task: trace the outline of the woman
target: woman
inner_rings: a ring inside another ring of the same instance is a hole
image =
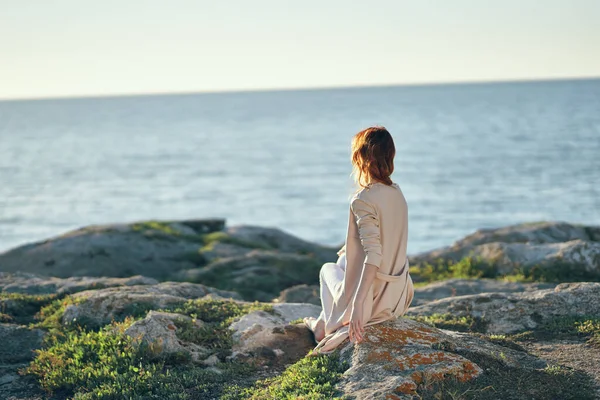
[[[351,199],[348,228],[344,247],[340,251],[337,263],[324,263],[320,273],[320,290],[322,309],[319,318],[305,318],[304,322],[313,333],[318,344],[313,354],[327,353],[332,351],[347,338],[356,343],[364,340],[364,327],[404,315],[413,298],[413,284],[410,276],[406,252],[408,228],[407,204],[400,188],[390,178],[394,168],[395,147],[390,133],[384,127],[371,127],[356,134],[352,141],[352,161],[354,178],[360,189]]]

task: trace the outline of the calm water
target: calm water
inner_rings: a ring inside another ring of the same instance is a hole
[[[542,219],[600,224],[600,80],[580,81],[268,92],[0,102],[0,251],[86,225],[140,220],[226,217],[229,224],[252,224],[278,227],[306,239],[329,244],[342,243],[345,233],[350,184],[349,143],[354,132],[373,124],[384,124],[394,135],[397,151],[395,181],[401,185],[409,204],[410,254],[445,245],[476,229]]]

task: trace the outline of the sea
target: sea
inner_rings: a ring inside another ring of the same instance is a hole
[[[350,197],[354,190],[351,179],[350,144],[353,134],[370,125],[384,125],[393,135],[397,152],[393,180],[401,186],[409,206],[409,254],[413,254],[448,245],[477,229],[544,220],[600,225],[600,79],[585,80],[377,87],[306,90],[160,95],[7,101],[0,101],[0,251],[52,237],[83,226],[150,220],[225,218],[228,225],[252,225],[276,227],[304,239],[334,246],[344,241]]]

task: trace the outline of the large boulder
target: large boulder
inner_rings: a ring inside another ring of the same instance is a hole
[[[554,288],[557,284],[547,283],[528,283],[512,282],[490,279],[450,279],[442,281],[434,282],[414,289],[414,298],[411,306],[417,306],[432,301],[451,297],[484,293],[498,293],[529,292],[537,290]]]
[[[145,316],[146,311],[178,306],[190,299],[198,299],[208,296],[220,298],[228,298],[239,299],[239,294],[232,292],[224,291],[198,284],[183,282],[163,282],[156,285],[120,287],[114,287],[97,290],[90,290],[76,293],[71,296],[72,303],[66,306],[62,319],[62,324],[77,324],[92,327],[102,326],[114,320],[118,321],[130,316],[136,317]]]
[[[568,316],[581,316],[600,317],[600,283],[565,283],[557,285],[555,289],[538,290],[530,292],[518,293],[488,293],[451,297],[431,302],[409,309],[406,315],[419,316],[425,316],[437,314],[450,314],[456,317],[471,317],[480,321],[479,325],[484,332],[500,334],[511,333],[532,329],[557,317]]]
[[[312,256],[261,250],[254,250],[242,256],[227,258],[212,263],[205,267],[181,271],[177,276],[178,280],[184,280],[203,284],[228,290],[235,290],[246,300],[270,301],[279,294],[281,290],[299,284],[309,284],[318,282],[319,272],[322,264]]]
[[[557,281],[600,280],[600,227],[575,225],[559,222],[542,222],[538,223],[522,224],[496,229],[483,229],[458,241],[450,246],[409,257],[412,265],[436,264],[440,262],[448,264],[454,263],[466,257],[473,257],[483,262],[482,266],[491,265],[496,275],[503,275],[519,273],[536,278]]]
[[[130,277],[124,278],[86,277],[77,277],[65,278],[47,277],[26,273],[4,273],[0,272],[0,292],[11,293],[20,293],[36,295],[43,294],[72,294],[80,291],[98,289],[117,286],[150,285],[154,285],[160,283],[155,279],[138,275]]]
[[[484,367],[471,360],[482,356],[489,357],[495,355],[495,361],[509,368],[526,368],[533,369],[545,367],[545,362],[530,356],[526,353],[499,346],[481,339],[448,331],[443,331],[409,319],[401,318],[366,328],[365,340],[359,344],[346,343],[342,345],[340,353],[342,362],[348,363],[349,369],[344,373],[338,388],[346,397],[360,400],[373,399],[414,399],[418,390],[424,383],[429,385],[444,380],[456,380],[462,382],[467,382],[485,373]]]
[[[193,362],[199,362],[203,361],[211,355],[212,351],[197,344],[182,340],[178,335],[178,332],[181,328],[180,323],[189,323],[193,329],[200,329],[204,325],[203,321],[197,320],[193,320],[188,316],[174,313],[150,311],[144,319],[136,321],[125,330],[125,334],[132,337],[136,342],[146,344],[155,355],[164,357],[188,354]]]
[[[282,365],[294,362],[306,355],[315,346],[313,334],[302,324],[289,324],[304,317],[317,317],[320,313],[320,307],[308,304],[285,303],[287,304],[273,304],[273,313],[261,311],[256,311],[248,314],[233,323],[230,328],[233,332],[233,353],[230,358],[237,360],[250,360],[261,363]]]
[[[0,255],[0,272],[27,272],[41,275],[65,278],[75,276],[96,276],[127,277],[140,274],[154,278],[164,280],[178,270],[196,267],[201,260],[198,251],[204,244],[203,235],[224,229],[224,220],[202,220],[198,221],[164,222],[143,222],[128,224],[86,227],[45,241],[21,246]]]

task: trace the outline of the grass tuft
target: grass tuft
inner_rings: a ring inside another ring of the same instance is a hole
[[[287,368],[282,374],[276,377],[259,381],[250,388],[230,387],[221,400],[239,400],[244,399],[255,400],[270,399],[293,400],[297,399],[312,400],[339,399],[339,394],[335,386],[348,366],[340,362],[338,355],[324,355],[315,357],[306,357]]]

